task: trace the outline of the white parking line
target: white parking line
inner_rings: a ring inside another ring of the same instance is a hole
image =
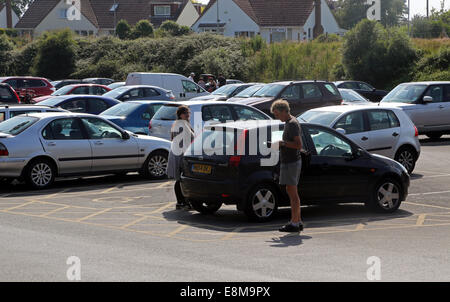
[[[439,194],[450,193],[450,190],[446,191],[438,191],[434,192],[418,193],[408,194],[408,196],[413,196],[428,195]]]

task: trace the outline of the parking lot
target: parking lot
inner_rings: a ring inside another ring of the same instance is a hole
[[[440,141],[433,141],[421,136],[422,153],[412,177],[408,198],[394,214],[386,215],[373,213],[358,204],[321,207],[303,207],[302,214],[306,227],[302,235],[282,234],[276,230],[290,218],[289,209],[283,209],[275,220],[269,223],[257,224],[248,222],[244,214],[237,212],[234,206],[223,206],[215,216],[205,216],[192,211],[175,211],[175,198],[172,181],[146,181],[134,173],[123,177],[107,176],[67,179],[60,179],[52,189],[41,191],[32,191],[20,184],[0,188],[0,241],[9,243],[0,250],[0,281],[66,281],[67,257],[76,256],[81,260],[82,281],[336,281],[366,281],[367,258],[373,256],[381,258],[381,281],[449,281],[450,233],[450,136],[444,136]]]

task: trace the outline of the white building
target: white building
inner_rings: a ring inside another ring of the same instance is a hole
[[[197,32],[217,32],[226,36],[237,37],[252,37],[256,35],[260,35],[268,42],[278,42],[284,40],[303,41],[301,40],[312,39],[323,33],[332,33],[341,35],[346,31],[339,27],[332,13],[325,0],[211,0],[201,17],[193,24],[192,29]]]

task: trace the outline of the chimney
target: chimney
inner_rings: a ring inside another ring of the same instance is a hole
[[[11,0],[6,0],[6,10],[7,24],[7,28],[12,28],[12,13]]]
[[[313,37],[314,39],[318,37],[319,35],[323,34],[324,30],[323,25],[322,27],[321,12],[321,0],[314,0],[315,14],[315,25],[313,29]]]

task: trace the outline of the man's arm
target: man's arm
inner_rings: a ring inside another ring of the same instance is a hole
[[[288,142],[282,141],[280,144],[280,145],[288,148],[297,149],[302,149],[302,143],[300,137],[301,136],[295,136],[293,142]]]

